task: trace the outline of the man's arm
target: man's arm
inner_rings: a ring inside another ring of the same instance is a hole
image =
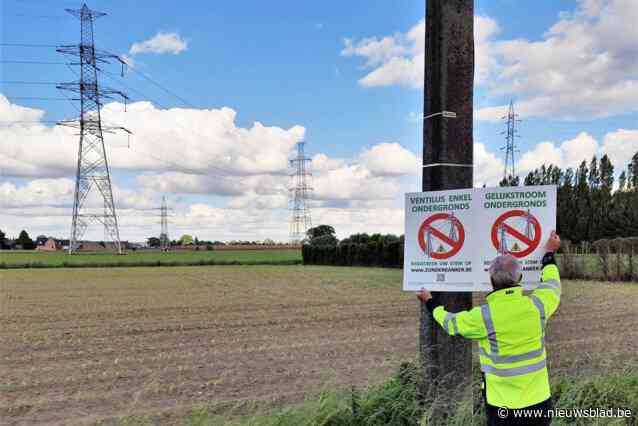
[[[562,291],[559,271],[556,262],[554,253],[560,246],[560,238],[553,232],[546,245],[547,252],[542,259],[542,263],[541,284],[532,292],[531,296],[533,300],[537,300],[541,302],[543,306],[546,320],[556,311],[560,303]]]
[[[479,308],[473,308],[472,310],[453,313],[446,311],[441,302],[438,293],[433,296],[426,290],[421,290],[416,296],[425,303],[428,309],[432,314],[436,322],[451,336],[462,336],[469,339],[477,339],[486,337],[486,332]]]

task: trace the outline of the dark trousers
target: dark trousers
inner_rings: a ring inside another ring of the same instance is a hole
[[[520,426],[546,426],[551,424],[551,419],[549,416],[549,411],[552,407],[551,398],[542,402],[522,409],[506,409],[493,406],[489,404],[485,401],[486,414],[488,426]]]

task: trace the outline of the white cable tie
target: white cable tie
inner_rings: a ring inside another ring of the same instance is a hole
[[[474,165],[472,164],[466,164],[448,163],[433,163],[429,164],[423,165],[423,168],[434,167],[441,166],[460,167],[474,167]]]

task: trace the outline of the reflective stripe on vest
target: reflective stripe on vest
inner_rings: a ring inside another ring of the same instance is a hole
[[[541,321],[541,331],[543,336],[544,336],[545,324],[546,317],[545,316],[545,311],[544,306],[542,302],[537,296],[533,295],[531,296],[530,296],[535,306],[539,312]]]
[[[549,280],[546,282],[544,282],[540,284],[537,288],[538,289],[551,289],[556,295],[560,297],[561,290],[561,286],[559,281],[554,280]]]
[[[546,358],[536,363],[529,365],[517,367],[509,368],[497,368],[492,366],[486,365],[481,365],[481,369],[484,373],[488,373],[493,374],[497,376],[504,377],[508,377],[522,375],[538,371],[546,367]]]
[[[496,334],[491,316],[490,309],[488,304],[481,305],[481,312],[490,346],[490,350],[492,354],[498,354],[498,344],[496,338]]]
[[[538,357],[542,355],[544,351],[544,339],[542,339],[541,344],[541,348],[537,350],[532,351],[518,355],[504,356],[488,354],[483,348],[479,347],[479,354],[491,360],[492,362],[497,364],[510,363],[528,360]]]
[[[456,314],[448,312],[444,318],[444,321],[443,326],[445,330],[449,334],[458,334],[458,328],[456,318]],[[449,333],[449,322],[452,321],[453,327],[453,333]]]
[[[545,327],[545,313],[544,306],[541,300],[535,296],[530,296],[539,313],[541,324],[541,345],[540,349],[535,350],[525,353],[516,355],[504,356],[498,355],[498,344],[492,344],[492,338],[496,340],[495,332],[489,309],[485,309],[488,305],[483,305],[481,309],[490,344],[491,354],[488,354],[483,348],[479,346],[479,355],[487,358],[494,363],[499,364],[510,363],[528,360],[541,356],[544,353],[545,347],[544,331]],[[505,374],[502,372],[510,369],[500,369],[487,365],[481,365],[482,371],[503,376],[518,374]],[[540,365],[540,362],[532,365],[533,366]],[[545,359],[541,362],[545,365]],[[561,285],[554,281],[559,287]],[[543,367],[538,367],[535,371]],[[526,367],[517,367],[521,369]],[[521,375],[526,373],[517,373]]]

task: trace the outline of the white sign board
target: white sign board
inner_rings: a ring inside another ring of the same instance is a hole
[[[544,254],[544,245],[552,230],[556,230],[556,186],[528,186],[524,187],[483,188],[415,193],[408,193],[405,197],[405,240],[403,290],[416,292],[422,288],[435,291],[492,291],[488,271],[491,261],[499,254],[511,254],[521,262],[523,271],[523,286],[528,289],[536,286],[540,279],[541,259]]]

